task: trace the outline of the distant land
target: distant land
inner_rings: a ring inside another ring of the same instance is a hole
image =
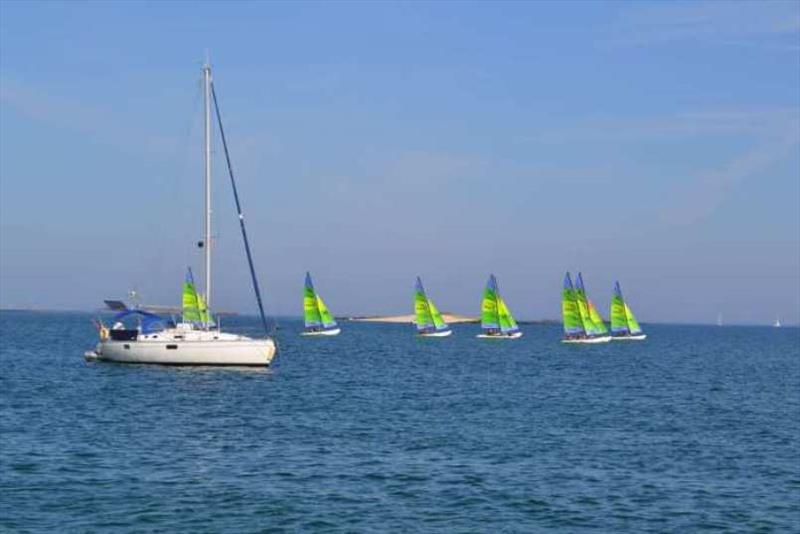
[[[413,324],[415,321],[415,315],[411,314],[405,315],[383,316],[366,316],[342,317],[336,318],[344,321],[363,322],[392,323]],[[449,324],[470,323],[479,323],[481,318],[449,313],[443,313],[442,316],[445,322]],[[519,324],[560,324],[560,321],[548,319],[543,320],[529,321],[518,321]]]
[[[30,306],[0,306],[0,312],[58,313],[98,314],[105,313],[115,313],[111,310],[101,308],[89,309],[40,307]],[[336,321],[410,324],[414,324],[414,314],[407,315],[385,316],[374,315],[356,316],[337,316]],[[733,327],[773,327],[772,323],[760,323],[730,322],[721,327],[712,322],[687,323],[678,321],[662,321],[641,321],[641,325],[657,324],[679,326],[712,326],[720,328]],[[442,315],[447,323],[453,324],[464,323],[479,323],[481,318],[447,313]],[[527,325],[561,325],[561,319],[539,319],[537,320],[517,320],[518,324]],[[302,316],[281,314],[273,314],[267,313],[268,317],[279,319],[302,319]],[[215,313],[213,315],[226,315],[244,317],[257,317],[255,313],[227,312],[220,314]],[[799,328],[800,324],[793,322],[782,323],[782,328]]]
[[[415,321],[415,314],[408,314],[406,315],[382,316],[364,316],[342,317],[341,320],[359,322],[401,323],[406,324],[413,324]],[[480,318],[472,317],[449,313],[442,313],[443,320],[449,324],[466,323],[476,323],[480,321]]]

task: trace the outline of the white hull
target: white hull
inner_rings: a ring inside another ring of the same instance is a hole
[[[305,331],[301,333],[301,336],[334,336],[340,334],[341,330],[340,328],[336,328],[331,330],[309,331]]]
[[[447,330],[439,332],[422,333],[418,333],[418,336],[423,337],[447,337],[451,335],[452,334],[452,330]]]
[[[645,334],[638,334],[640,335],[618,336],[612,336],[613,341],[614,340],[642,340],[646,339],[647,335]]]
[[[167,365],[224,366],[268,366],[276,354],[276,346],[272,338],[260,339],[253,339],[242,336],[225,335],[230,339],[197,339],[193,340],[179,339],[149,339],[130,341],[104,340],[98,344],[93,354],[87,353],[85,358],[108,362]]]
[[[591,344],[604,343],[609,342],[612,338],[609,336],[598,337],[577,339],[562,339],[562,343],[573,344]]]
[[[523,332],[516,332],[512,334],[501,334],[493,335],[483,334],[479,334],[475,337],[482,339],[517,339],[523,336]]]

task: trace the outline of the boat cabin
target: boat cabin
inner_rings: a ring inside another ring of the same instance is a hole
[[[109,332],[110,339],[116,341],[136,341],[140,335],[146,338],[153,337],[157,337],[158,333],[168,328],[174,328],[174,322],[152,313],[139,310],[132,310],[128,309],[115,315],[113,325]]]

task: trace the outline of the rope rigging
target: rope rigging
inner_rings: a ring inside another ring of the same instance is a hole
[[[214,83],[211,81],[211,92],[223,147],[235,202],[249,268],[251,276],[252,283],[256,298],[262,325],[266,334],[270,335],[273,329],[269,328],[264,309],[260,290],[255,270],[250,246],[246,229],[237,187],[235,180],[230,157],[220,113]]]

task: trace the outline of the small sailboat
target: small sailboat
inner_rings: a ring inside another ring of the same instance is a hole
[[[624,300],[620,287],[619,282],[615,282],[614,290],[614,294],[612,298],[610,310],[612,339],[617,340],[644,340],[647,336],[643,332],[639,324],[629,306]]]
[[[446,337],[451,335],[452,331],[443,319],[441,314],[432,301],[427,295],[424,288],[420,277],[417,277],[415,287],[414,303],[416,320],[416,327],[418,335],[425,337]]]
[[[506,304],[501,296],[496,278],[493,274],[491,274],[484,291],[481,309],[481,321],[482,333],[477,336],[478,338],[495,339],[514,339],[522,337],[522,333]]]
[[[204,114],[204,186],[205,192],[204,223],[204,239],[197,244],[204,250],[204,294],[198,293],[190,270],[183,287],[183,318],[179,323],[135,307],[130,309],[123,305],[121,311],[115,315],[110,330],[100,321],[96,322],[100,339],[93,351],[85,353],[86,359],[126,363],[173,365],[255,366],[268,366],[273,359],[277,349],[267,324],[237,188],[233,173],[215,91],[211,76],[211,68],[207,63],[203,68]],[[213,319],[210,310],[212,279],[211,273],[213,245],[211,219],[211,134],[212,130],[211,109],[213,105],[225,154],[251,279],[265,336],[253,337],[223,332]]]
[[[772,325],[776,328],[780,328],[782,326],[780,321],[779,317],[776,317],[775,323]]]
[[[610,338],[603,322],[595,308],[591,305],[586,296],[581,274],[576,277],[577,288],[573,285],[570,273],[566,272],[564,279],[562,293],[562,312],[564,331],[563,343],[574,343],[591,344],[609,342]],[[591,318],[593,309],[595,318]]]
[[[201,294],[197,292],[196,286],[191,268],[188,268],[182,291],[182,319],[184,323],[188,323],[200,327],[204,325],[214,326],[213,318],[210,315],[206,304]]]
[[[319,295],[314,288],[310,273],[308,271],[305,278],[304,295],[303,301],[304,307],[304,315],[305,331],[300,335],[309,336],[333,336],[338,335],[341,331],[329,310]]]

